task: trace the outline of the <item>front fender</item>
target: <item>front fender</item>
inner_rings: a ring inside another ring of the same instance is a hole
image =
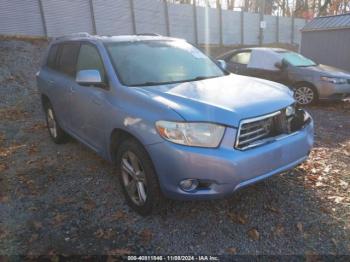
[[[110,99],[109,103],[110,111],[109,121],[107,129],[106,138],[107,143],[106,148],[109,148],[111,141],[110,141],[112,133],[116,129],[120,129],[136,138],[139,142],[145,146],[165,141],[159,135],[155,127],[155,122],[159,120],[178,121],[183,121],[184,119],[172,109],[162,104],[146,94],[130,88],[124,88],[123,93],[119,90],[117,95]]]

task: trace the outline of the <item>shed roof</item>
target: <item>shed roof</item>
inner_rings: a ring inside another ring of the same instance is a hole
[[[306,31],[325,30],[330,30],[339,29],[350,28],[350,13],[346,14],[320,17],[315,18],[309,22],[303,27],[302,31]]]

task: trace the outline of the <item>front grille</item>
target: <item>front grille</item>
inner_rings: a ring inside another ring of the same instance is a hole
[[[294,132],[298,130],[303,127],[304,121],[304,111],[298,109],[293,115],[287,116],[285,108],[283,110],[275,112],[271,114],[255,118],[247,119],[241,121],[238,131],[235,146],[238,149],[242,150],[256,146],[268,141],[274,138],[283,134],[288,134]]]
[[[273,118],[268,118],[266,119],[260,120],[255,122],[247,123],[242,124],[240,129],[239,142],[239,147],[243,147],[259,139],[261,139],[269,135],[269,134],[271,130],[271,126],[273,123]]]
[[[272,132],[275,128],[276,117],[281,113],[277,112],[272,114],[261,117],[244,120],[241,123],[239,128],[238,133],[236,144],[236,148],[240,149],[244,149],[259,141],[271,136]]]

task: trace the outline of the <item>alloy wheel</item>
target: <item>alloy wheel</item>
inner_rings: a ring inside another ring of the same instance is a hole
[[[312,103],[314,99],[315,95],[313,90],[312,89],[312,88],[305,86],[296,88],[294,96],[298,103],[302,105],[306,105]]]
[[[48,127],[49,131],[52,136],[52,137],[56,138],[57,136],[57,125],[54,115],[53,110],[50,108],[48,108],[47,111],[47,119]]]
[[[136,205],[141,206],[145,204],[147,197],[147,189],[146,178],[144,170],[138,157],[134,153],[130,151],[126,151],[123,155],[121,159],[121,172],[123,184],[129,197]]]

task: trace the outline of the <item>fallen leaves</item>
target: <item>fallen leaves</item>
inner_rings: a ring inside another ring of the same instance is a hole
[[[267,204],[265,204],[264,207],[265,210],[278,214],[280,214],[280,210],[276,208],[271,205]]]
[[[237,249],[233,247],[228,248],[226,249],[226,253],[231,254],[229,255],[233,255],[237,254]]]
[[[331,196],[327,197],[328,199],[333,200],[334,200],[334,202],[338,204],[342,202],[344,202],[342,201],[346,198],[345,197],[337,196]]]
[[[55,226],[57,226],[61,225],[68,216],[64,214],[59,213],[55,215],[52,220],[52,224]]]
[[[2,109],[0,109],[0,119],[9,121],[13,121],[22,119],[28,116],[27,111],[26,113],[23,109],[13,106],[15,107],[10,107]]]
[[[33,221],[32,224],[35,230],[39,230],[43,228],[43,226],[41,222],[37,221]]]
[[[284,232],[284,228],[281,224],[277,224],[274,228],[273,233],[274,236],[278,236],[278,237],[282,236],[282,235]]]
[[[39,190],[37,185],[33,179],[30,178],[32,177],[26,174],[19,174],[17,177],[19,183],[23,185],[26,190],[24,194],[26,195],[30,195],[35,196],[39,194]]]
[[[16,151],[21,148],[23,148],[27,146],[24,144],[13,144],[11,145],[10,146],[6,148],[2,147],[0,149],[0,157],[7,157],[11,155]]]
[[[240,224],[242,224],[243,225],[248,223],[248,216],[244,214],[243,215],[238,213],[232,212],[231,212],[227,214],[230,219],[233,223]]]
[[[346,156],[350,156],[350,150],[345,149],[344,152],[344,153]]]
[[[86,171],[91,172],[96,172],[98,170],[98,166],[94,165],[92,165],[88,167],[87,166]]]
[[[349,184],[349,183],[342,180],[338,181],[340,182],[340,186],[345,190],[348,188]]]
[[[30,243],[34,242],[34,241],[38,240],[39,236],[38,234],[32,234],[29,240],[27,241]]]
[[[46,129],[46,127],[47,127],[45,122],[36,122],[38,123],[34,123],[31,127],[23,129],[25,130],[25,131],[30,133],[40,130]]]
[[[5,141],[5,134],[1,132],[0,135],[0,145],[4,143],[3,142]]]
[[[10,75],[7,77],[7,81],[14,81],[15,79],[16,78],[12,75]]]
[[[4,204],[8,202],[9,201],[9,197],[4,195],[1,195],[0,198],[0,204]]]
[[[257,229],[255,228],[250,229],[248,232],[247,231],[249,238],[251,238],[251,239],[256,241],[260,239],[260,235]]]
[[[0,241],[2,239],[6,239],[10,234],[11,233],[7,230],[2,228],[0,228]]]
[[[95,237],[100,238],[98,239],[103,239],[107,240],[113,238],[111,237],[115,237],[116,233],[111,228],[106,230],[102,229],[99,229],[94,233]]]
[[[296,226],[299,232],[302,233],[304,232],[304,228],[302,223],[300,222],[298,222]]]
[[[83,209],[86,211],[91,211],[95,209],[96,207],[96,203],[91,199],[86,199],[84,205],[83,204]]]
[[[8,169],[8,165],[4,163],[0,163],[0,172],[2,172]]]
[[[141,239],[144,243],[148,243],[153,237],[153,234],[151,230],[149,229],[145,229],[141,231],[140,235]]]
[[[114,221],[122,219],[126,219],[127,217],[126,213],[122,211],[119,210],[117,211],[113,214],[111,215],[110,220],[110,221]]]
[[[98,238],[103,238],[101,237],[105,234],[104,233],[103,229],[99,229],[93,234]]]
[[[57,199],[56,203],[61,205],[64,204],[69,204],[73,202],[74,202],[74,200],[70,198],[61,196]]]
[[[28,152],[29,155],[31,155],[35,154],[39,152],[38,146],[34,144],[31,144],[28,148],[27,152]]]
[[[348,205],[350,204],[350,196],[348,193],[349,183],[348,178],[349,172],[345,172],[342,170],[347,163],[338,160],[345,156],[348,152],[349,143],[336,144],[338,145],[334,149],[330,147],[316,147],[310,155],[310,159],[301,165],[298,169],[303,172],[304,182],[305,189],[315,190],[321,199],[325,200],[329,200],[335,204]]]

